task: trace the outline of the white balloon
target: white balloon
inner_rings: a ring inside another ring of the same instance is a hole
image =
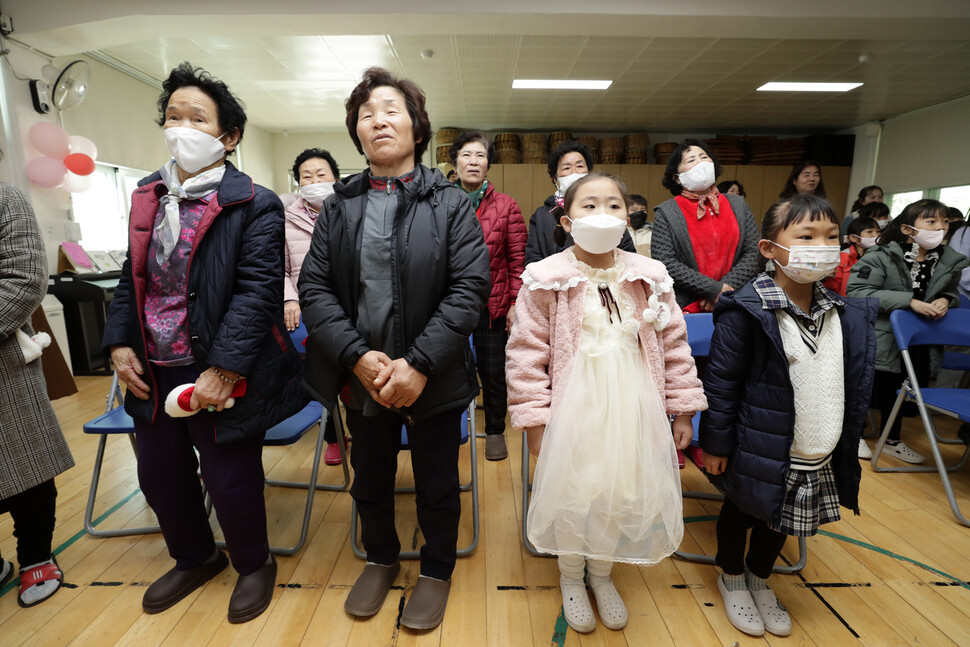
[[[93,159],[97,159],[97,147],[92,141],[85,137],[73,135],[74,136],[70,136],[70,143],[71,153],[80,153],[88,155]]]
[[[64,181],[63,188],[72,193],[80,193],[86,191],[92,187],[92,175],[80,176],[72,172],[68,171],[66,180]]]

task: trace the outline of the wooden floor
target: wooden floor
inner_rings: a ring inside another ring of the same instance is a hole
[[[936,474],[876,474],[864,463],[861,499],[862,514],[825,527],[828,533],[809,539],[809,563],[800,575],[772,576],[771,584],[794,618],[792,637],[755,639],[735,631],[723,614],[714,568],[671,558],[651,568],[617,565],[612,576],[631,613],[628,627],[619,633],[601,627],[581,637],[558,622],[561,604],[556,560],[528,556],[520,544],[520,435],[510,431],[510,460],[486,463],[479,443],[482,538],[476,554],[457,563],[448,611],[440,628],[421,634],[398,628],[395,620],[418,576],[418,563],[406,563],[382,611],[372,619],[356,620],[342,610],[343,599],[363,567],[349,546],[350,496],[346,493],[317,493],[308,544],[298,556],[279,559],[278,589],[269,611],[245,625],[229,625],[225,614],[236,574],[230,569],[167,612],[150,616],[141,611],[140,601],[146,586],[173,565],[158,534],[95,540],[83,533],[83,513],[97,440],[81,434],[81,423],[103,411],[107,378],[78,378],[80,394],[54,403],[78,465],[58,478],[58,520],[54,540],[66,587],[40,606],[25,610],[17,606],[13,583],[0,590],[0,646],[109,645],[259,645],[445,646],[646,645],[954,645],[970,645],[970,531],[953,520]],[[138,490],[132,451],[123,437],[110,441],[96,515],[115,508],[99,528],[149,524],[154,520]],[[302,516],[303,491],[267,489],[271,542],[295,540]],[[263,459],[271,478],[308,478],[314,433],[292,447],[267,449]],[[719,504],[686,500],[684,514],[690,520],[682,549],[710,554],[715,550],[714,524],[702,518],[715,515]],[[398,526],[405,548],[419,542],[412,497],[398,498]],[[16,554],[10,517],[0,517],[0,552],[9,558]],[[970,468],[953,476],[959,499],[970,513],[970,472]],[[682,473],[685,490],[712,490],[698,471],[690,464]],[[906,437],[918,451],[926,448],[919,425],[908,419]],[[471,515],[463,515],[460,543],[470,538]],[[320,481],[337,481],[340,468],[325,467]],[[398,480],[411,482],[405,452]],[[462,475],[468,474],[468,453],[462,448]],[[941,433],[953,433],[954,423],[940,423]],[[783,554],[794,560],[793,540]]]

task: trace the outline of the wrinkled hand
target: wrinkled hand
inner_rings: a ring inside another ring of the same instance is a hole
[[[216,374],[214,367],[210,367],[200,375],[196,382],[190,401],[191,409],[206,409],[210,406],[214,406],[216,411],[223,411],[226,400],[231,396],[234,385],[225,381]],[[237,374],[225,369],[220,369],[224,376],[231,380],[239,378]]]
[[[402,357],[391,361],[389,365],[383,367],[374,382],[375,386],[380,388],[379,396],[386,402],[395,407],[400,408],[411,406],[421,394],[427,383],[427,377],[409,365]]]
[[[289,301],[284,304],[284,322],[288,331],[291,332],[299,326],[300,322],[301,309],[299,303],[296,301]]]
[[[934,308],[938,313],[937,318],[942,318],[947,313],[949,306],[949,300],[943,297],[940,297],[931,302],[930,301],[930,306]]]
[[[712,475],[718,475],[723,473],[727,466],[728,459],[725,457],[719,457],[711,455],[704,451],[702,455],[705,471]]]
[[[678,450],[684,450],[691,442],[693,435],[692,415],[679,415],[674,418],[672,425],[672,431],[675,444]]]
[[[515,305],[513,303],[510,307],[506,317],[505,329],[506,333],[510,333],[514,322]]]
[[[539,425],[541,426],[530,427],[526,428],[527,441],[530,454],[537,457],[539,454],[545,429],[545,425]]]
[[[720,296],[725,292],[729,291],[733,291],[736,289],[726,283],[721,285],[720,293],[715,297],[714,302],[715,304],[719,300]],[[710,309],[713,310],[713,307]]]
[[[930,319],[934,319],[939,318],[939,310],[929,303],[915,299],[912,299],[910,303],[910,309],[915,313]]]
[[[380,389],[384,386],[386,379],[378,384],[377,379],[382,370],[391,364],[391,360],[385,353],[372,349],[359,358],[353,370],[355,375],[371,396],[377,403],[388,408],[392,405],[380,396]]]
[[[114,346],[111,350],[111,359],[117,369],[119,378],[126,386],[129,391],[139,398],[145,400],[149,399],[150,387],[139,377],[144,374],[144,369],[135,352],[130,346]]]

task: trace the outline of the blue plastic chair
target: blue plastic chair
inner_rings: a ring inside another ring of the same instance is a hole
[[[970,521],[962,513],[956,499],[948,473],[963,467],[970,456],[970,445],[966,445],[963,455],[957,463],[948,466],[944,462],[940,452],[939,444],[964,444],[962,440],[954,438],[939,438],[932,416],[936,412],[970,424],[970,389],[924,388],[918,384],[909,351],[910,346],[947,344],[957,346],[970,346],[970,308],[950,309],[945,316],[938,320],[929,320],[918,316],[908,310],[897,310],[891,313],[890,320],[907,376],[900,388],[894,406],[874,449],[870,464],[875,472],[938,472],[940,476],[951,510],[958,522],[965,526],[970,526]],[[878,461],[893,423],[905,401],[916,402],[935,464],[934,466],[878,467]]]
[[[713,317],[712,313],[684,314],[687,329],[688,343],[691,347],[692,357],[705,357],[709,355],[714,327]],[[803,569],[807,561],[807,542],[805,537],[798,537],[799,558],[795,563],[789,566],[775,566],[772,572],[789,574],[798,572]],[[725,497],[719,493],[715,493],[692,491],[682,491],[682,497],[702,500],[723,501]],[[689,553],[678,550],[673,554],[688,561],[709,564],[715,564],[714,558],[708,555]],[[697,412],[692,419],[694,434],[691,444],[697,446],[701,413]]]
[[[970,354],[963,352],[948,351],[944,352],[941,369],[960,370],[966,371],[970,369]],[[970,309],[970,298],[960,292],[959,299],[959,308],[964,309]]]
[[[477,469],[477,445],[475,441],[476,413],[474,399],[463,413],[460,423],[461,435],[460,444],[469,446],[471,468],[469,482],[460,485],[460,492],[471,492],[472,500],[473,536],[470,545],[457,549],[457,557],[469,556],[476,550],[480,535],[480,520]],[[356,503],[354,500],[352,507],[350,538],[353,552],[359,558],[366,559],[366,554],[359,544],[358,535],[358,517]],[[420,559],[420,551],[402,551],[399,555],[399,559],[408,560]],[[401,450],[410,450],[406,427],[402,426],[401,439]],[[395,487],[395,494],[415,493],[415,487]],[[337,436],[341,436],[339,427]]]

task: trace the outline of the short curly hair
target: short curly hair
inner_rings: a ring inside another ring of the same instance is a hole
[[[547,159],[547,166],[549,177],[556,180],[559,161],[566,155],[571,152],[577,152],[583,157],[587,167],[587,172],[592,172],[594,164],[594,159],[588,148],[578,140],[572,139],[564,142],[549,153]]]
[[[164,126],[167,107],[172,95],[176,90],[187,87],[197,87],[214,101],[217,107],[217,118],[221,129],[227,133],[237,132],[239,141],[242,140],[247,118],[242,102],[228,87],[224,82],[213,77],[203,68],[194,66],[187,60],[172,69],[167,79],[162,84],[162,92],[157,101],[158,115],[156,123],[160,126]]]
[[[669,190],[672,195],[677,196],[681,195],[683,188],[675,177],[678,173],[678,167],[682,161],[684,152],[691,147],[695,146],[703,150],[715,165],[715,179],[721,175],[722,168],[709,147],[702,141],[696,139],[688,138],[680,143],[672,153],[668,161],[662,181],[662,185]]]
[[[294,180],[299,184],[299,169],[302,164],[311,159],[320,158],[327,162],[335,179],[340,179],[339,169],[337,163],[329,151],[319,148],[309,148],[300,153],[295,160],[292,169]]]
[[[449,158],[453,166],[457,166],[457,157],[463,147],[469,143],[474,142],[479,142],[485,147],[486,151],[487,161],[489,168],[492,166],[494,157],[494,146],[485,133],[481,131],[468,131],[459,134],[449,150]]]
[[[379,87],[391,87],[401,92],[405,99],[406,105],[412,124],[415,146],[414,157],[416,165],[420,163],[430,143],[432,132],[430,121],[426,108],[426,97],[424,91],[415,83],[407,79],[400,79],[386,69],[374,66],[364,70],[362,78],[345,102],[347,130],[359,153],[364,154],[363,148],[356,129],[360,107],[367,101],[372,91]]]

